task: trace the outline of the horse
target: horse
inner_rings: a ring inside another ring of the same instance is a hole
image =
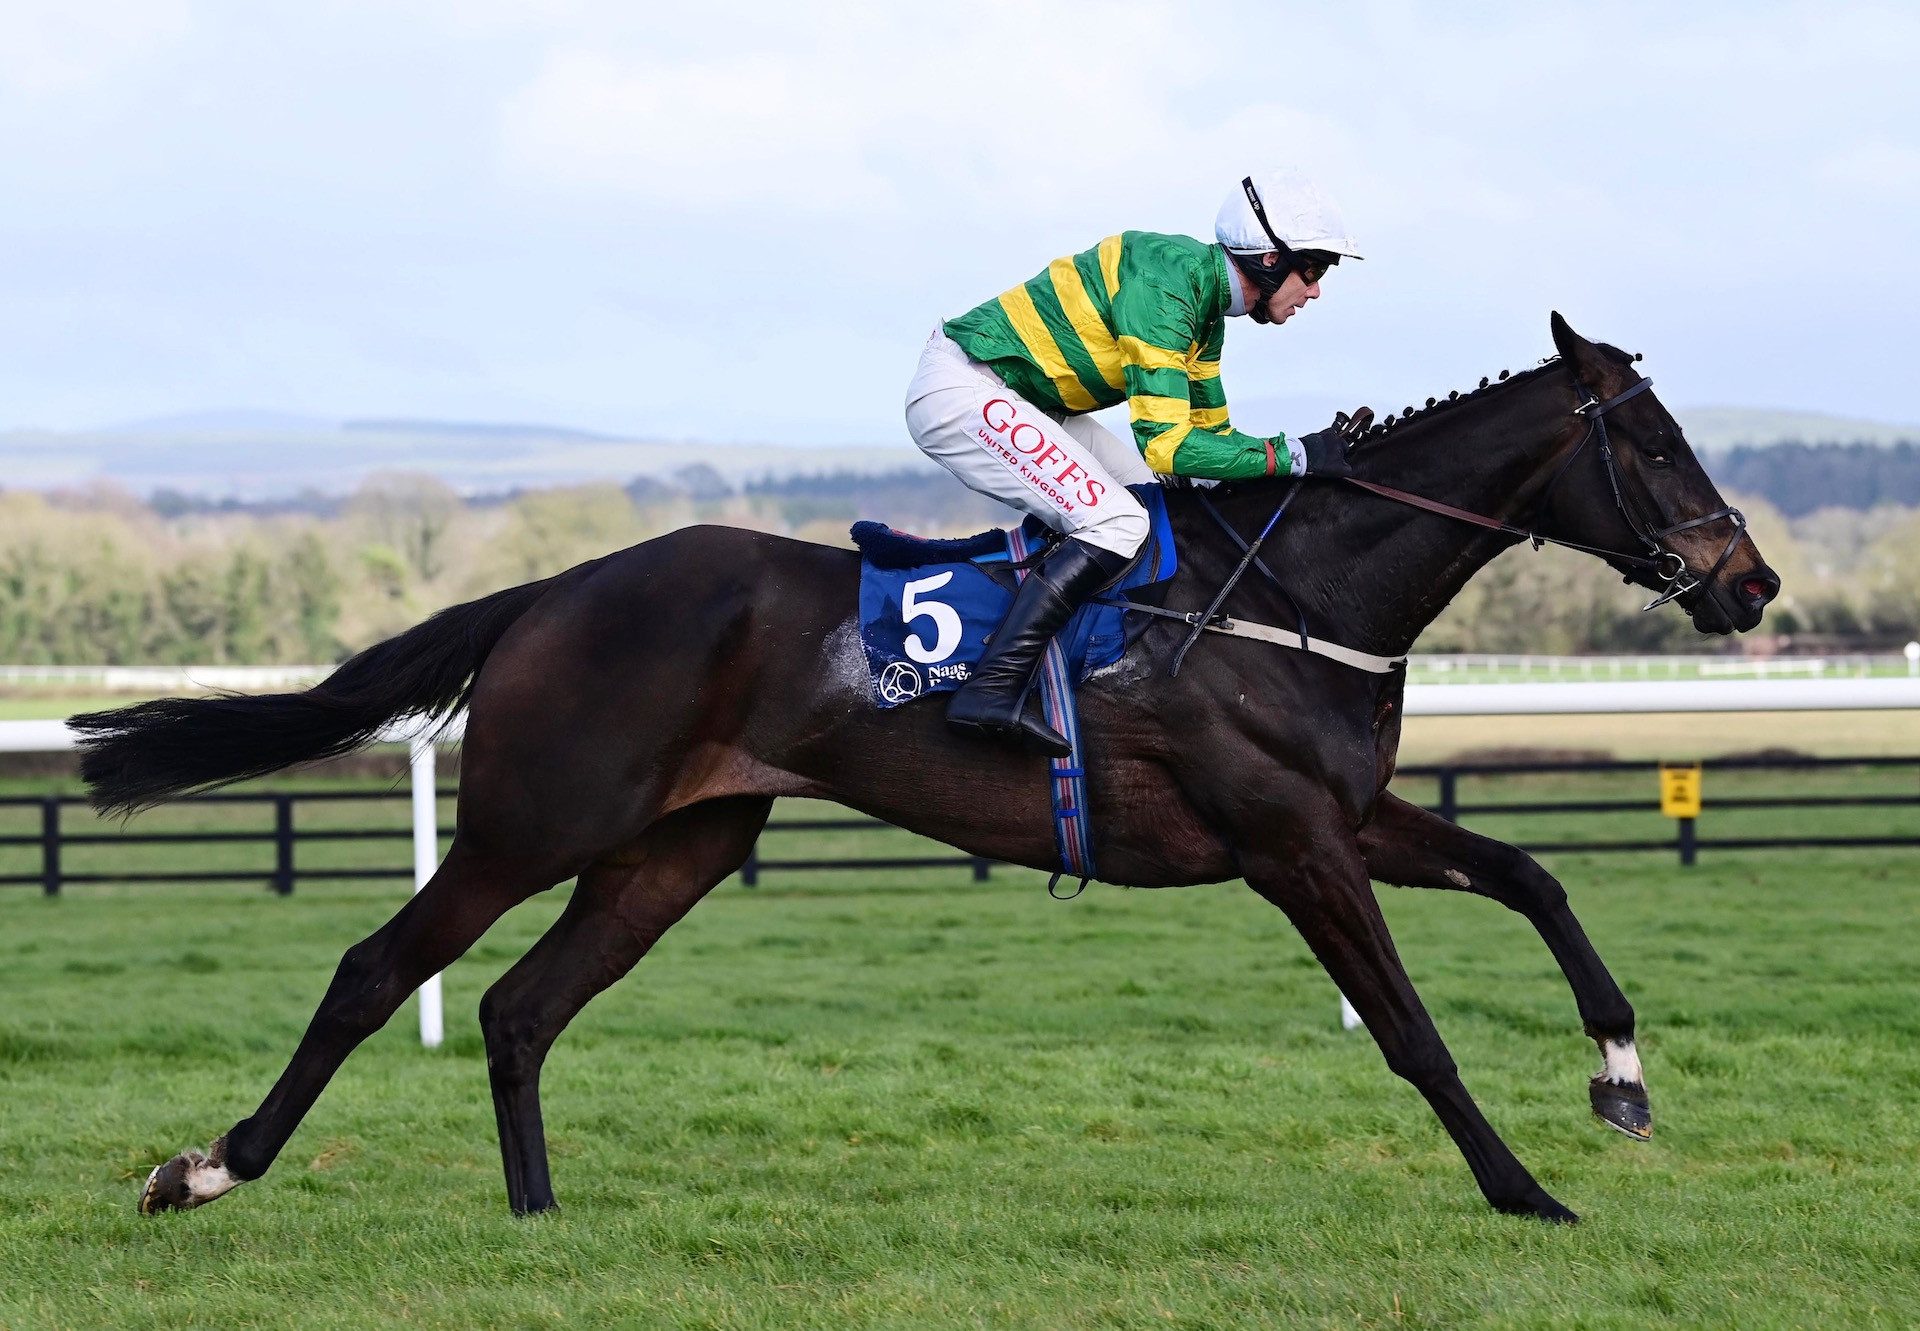
[[[455,835],[438,872],[384,926],[346,950],[289,1064],[255,1111],[202,1151],[188,1150],[155,1168],[139,1195],[142,1214],[197,1207],[264,1175],[340,1065],[427,978],[451,965],[509,908],[572,877],[578,881],[558,921],[485,993],[479,1013],[511,1211],[530,1215],[555,1207],[539,1101],[542,1061],[562,1029],[747,857],[777,797],[825,798],[981,857],[1048,870],[1056,863],[1045,760],[950,731],[931,697],[888,711],[876,706],[855,618],[860,561],[852,551],[736,529],[700,525],[452,609],[360,653],[304,693],[159,700],[74,718],[95,805],[116,813],[360,747],[397,717],[467,715]],[[1531,536],[1589,549],[1629,579],[1677,600],[1703,634],[1754,627],[1780,584],[1627,353],[1582,338],[1554,313],[1555,358],[1364,431],[1351,456],[1355,485],[1273,478],[1167,493],[1182,564],[1164,603],[1189,619],[1151,618],[1126,656],[1085,684],[1079,702],[1102,881],[1146,889],[1242,880],[1285,914],[1361,1017],[1391,1070],[1419,1090],[1455,1142],[1486,1201],[1498,1211],[1571,1224],[1578,1217],[1541,1187],[1479,1110],[1398,958],[1371,882],[1481,894],[1525,916],[1561,966],[1603,1064],[1588,1097],[1602,1120],[1636,1137],[1652,1131],[1632,1009],[1572,912],[1564,886],[1523,851],[1453,825],[1392,793],[1405,669],[1373,674],[1313,653],[1209,633],[1176,673],[1169,669],[1197,612],[1248,562],[1241,533],[1272,528],[1259,562],[1282,577],[1236,585],[1230,608],[1245,619],[1289,617],[1357,651],[1400,657],[1463,585],[1499,552]]]

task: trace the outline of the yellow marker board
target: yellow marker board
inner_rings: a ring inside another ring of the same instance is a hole
[[[1678,765],[1661,764],[1659,771],[1661,813],[1670,818],[1697,818],[1701,812],[1701,769],[1698,764]]]

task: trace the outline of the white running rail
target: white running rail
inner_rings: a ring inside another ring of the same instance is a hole
[[[1611,713],[1742,712],[1817,710],[1920,710],[1920,678],[1830,678],[1770,680],[1739,679],[1554,683],[1407,685],[1406,715],[1533,715]],[[423,887],[440,863],[435,787],[435,744],[456,744],[464,731],[463,718],[457,718],[431,743],[419,737],[418,723],[397,723],[382,733],[379,740],[410,745],[415,891]],[[0,721],[0,753],[59,752],[75,748],[75,735],[60,721]],[[436,974],[420,990],[421,1039],[426,1047],[437,1047],[443,1037],[441,977]],[[1361,1021],[1343,994],[1340,1000],[1343,1027],[1353,1030]]]

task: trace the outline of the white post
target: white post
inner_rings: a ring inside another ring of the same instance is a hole
[[[1911,641],[1903,648],[1903,653],[1908,664],[1908,673],[1910,677],[1920,676],[1920,642]]]
[[[423,888],[437,869],[440,861],[437,819],[436,758],[431,733],[421,733],[410,741],[415,893]],[[442,1044],[444,1029],[441,976],[435,973],[418,990],[421,1043],[428,1048],[437,1048]]]
[[[1351,1030],[1359,1028],[1362,1024],[1361,1016],[1342,992],[1340,998],[1340,1009],[1341,1025],[1344,1030]]]

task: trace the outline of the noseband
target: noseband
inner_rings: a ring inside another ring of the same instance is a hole
[[[1589,429],[1553,477],[1536,506],[1527,535],[1536,548],[1553,538],[1537,535],[1537,525],[1562,477],[1590,443],[1596,440],[1616,507],[1628,527],[1650,554],[1647,560],[1614,554],[1610,557],[1650,567],[1667,587],[1642,609],[1651,610],[1712,583],[1726,565],[1747,529],[1747,521],[1739,510],[1726,506],[1701,516],[1658,529],[1641,520],[1627,500],[1618,463],[1605,423],[1605,413],[1651,388],[1653,380],[1644,377],[1619,394],[1603,401],[1582,385],[1575,384],[1584,399],[1571,414],[1589,420]],[[1733,532],[1705,578],[1693,578],[1680,554],[1662,543],[1665,537],[1713,523],[1725,519],[1733,523]]]
[[[1601,400],[1582,385],[1575,384],[1583,399],[1572,413],[1589,421],[1588,431],[1557,468],[1524,527],[1352,476],[1343,478],[1353,486],[1403,504],[1526,539],[1536,547],[1553,544],[1606,558],[1613,562],[1648,570],[1664,587],[1642,610],[1651,610],[1712,583],[1726,566],[1748,526],[1743,514],[1730,506],[1662,528],[1641,520],[1627,499],[1620,468],[1604,420],[1610,410],[1652,388],[1652,379],[1643,378],[1612,398]],[[1562,479],[1591,443],[1596,442],[1616,507],[1626,525],[1647,551],[1645,556],[1588,545],[1540,533],[1539,523]],[[1693,577],[1681,555],[1663,544],[1664,538],[1725,519],[1733,523],[1733,531],[1715,563],[1703,578]]]

